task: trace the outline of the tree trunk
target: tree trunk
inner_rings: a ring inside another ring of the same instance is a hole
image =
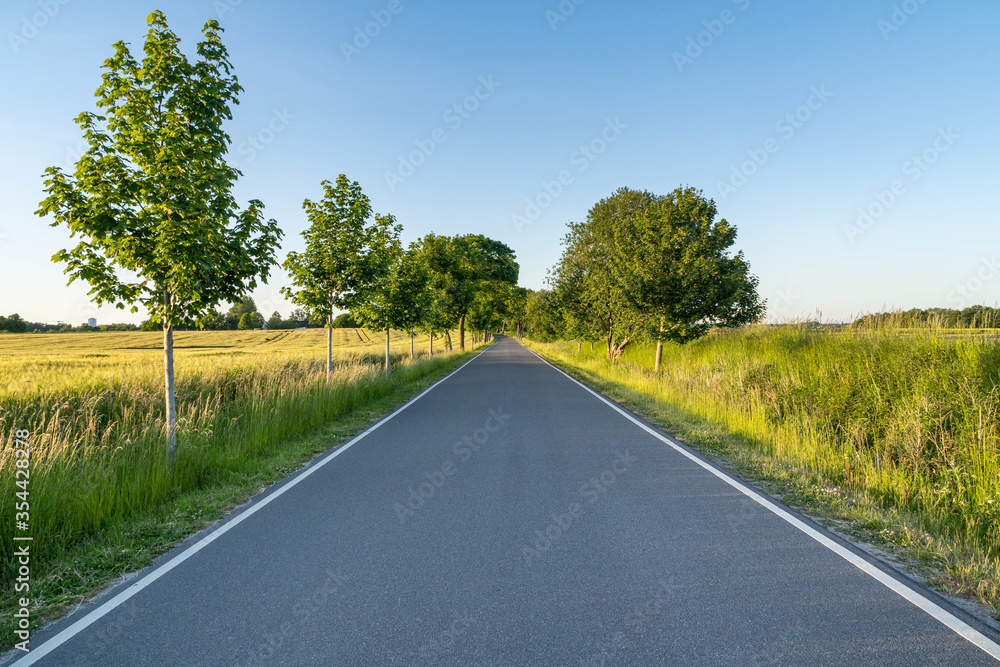
[[[332,312],[329,319],[327,343],[327,385],[329,386],[332,381],[332,349],[333,345],[332,340],[332,327],[333,317]]]
[[[594,343],[592,340],[590,344],[591,352],[595,351],[594,350]]]
[[[465,348],[465,316],[464,314],[460,316],[459,325],[460,351],[464,352]]]
[[[429,333],[429,356],[433,358],[433,340],[434,336],[433,333]]]
[[[662,339],[657,341],[657,345],[655,357],[654,371],[659,372],[661,367],[663,344]],[[661,334],[664,332],[665,319],[661,317],[659,330]]]
[[[177,446],[176,438],[177,418],[176,411],[173,354],[173,328],[168,319],[169,315],[165,314],[164,335],[163,341],[164,349],[166,428],[166,447],[168,460],[172,467],[175,459]],[[164,299],[165,305],[169,307],[169,296],[165,295]]]
[[[580,354],[582,350],[582,341],[578,341],[578,345],[577,354]]]
[[[626,346],[630,343],[631,339],[630,335],[625,337],[622,341],[613,347],[612,354],[612,359],[617,360],[621,355]]]
[[[452,342],[450,336],[450,330],[445,330],[445,338],[446,348],[449,352],[453,351]]]
[[[389,325],[387,320],[386,326],[385,351],[385,375],[387,379],[389,377],[390,369],[390,330]]]
[[[410,349],[411,361],[415,360],[414,343],[414,333],[411,329],[410,334]]]
[[[609,360],[612,359],[613,343],[613,335],[614,331],[613,324],[609,326],[609,330],[607,340],[607,357]]]

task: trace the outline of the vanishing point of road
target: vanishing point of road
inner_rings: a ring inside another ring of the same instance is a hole
[[[312,463],[66,618],[41,630],[16,664],[121,666],[164,665],[851,665],[982,665],[1000,657],[997,634],[940,597],[892,572],[821,527],[773,500],[550,366],[512,340],[504,338],[392,415]]]

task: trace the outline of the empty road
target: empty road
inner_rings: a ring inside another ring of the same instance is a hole
[[[822,529],[734,480],[644,423],[609,404],[508,338],[503,340],[357,439],[322,457],[69,617],[40,631],[19,664],[128,666],[153,665],[880,665],[996,665],[989,652],[1000,655],[996,635],[928,591],[903,582]]]

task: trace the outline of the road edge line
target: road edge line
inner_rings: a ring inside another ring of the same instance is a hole
[[[227,521],[223,519],[223,524],[213,531],[211,527],[204,529],[211,532],[164,563],[155,567],[145,576],[39,645],[20,658],[11,663],[9,667],[27,667],[34,664],[146,588],[264,507],[373,432],[463,369],[493,347],[491,344],[483,349],[470,359],[427,388],[415,397],[405,402],[395,410],[341,445],[312,465],[308,465],[293,475],[287,483],[277,482],[278,487],[257,503],[251,505]]]
[[[926,596],[903,583],[808,524],[734,478],[710,462],[701,458],[668,435],[661,433],[606,397],[550,362],[534,351],[521,345],[528,352],[590,393],[624,417],[654,437],[670,446],[679,453],[694,462],[831,551],[856,567],[1000,662],[1000,645]]]

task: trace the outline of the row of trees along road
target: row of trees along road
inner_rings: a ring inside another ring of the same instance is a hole
[[[328,332],[327,359],[328,378],[332,372],[332,328],[337,310],[349,310],[354,318],[365,327],[385,333],[386,374],[390,367],[390,329],[405,330],[410,336],[411,358],[414,354],[414,337],[418,331],[429,334],[429,353],[433,355],[433,337],[443,332],[450,342],[450,330],[458,326],[460,350],[464,350],[466,326],[470,322],[484,336],[504,322],[522,319],[526,291],[516,287],[519,271],[513,250],[504,244],[480,235],[444,236],[429,234],[404,250],[399,240],[400,227],[392,216],[373,213],[370,201],[358,184],[341,174],[335,183],[323,182],[323,198],[317,202],[306,200],[303,206],[311,225],[302,233],[307,247],[303,253],[291,252],[282,266],[292,278],[293,286],[282,288],[282,293],[297,304],[327,318],[331,328]]]
[[[283,234],[274,220],[264,220],[262,202],[253,199],[241,209],[231,191],[241,173],[225,161],[231,140],[222,127],[242,90],[233,72],[217,21],[206,22],[195,62],[188,61],[161,11],[149,15],[142,62],[135,59],[124,42],[115,43],[96,94],[102,114],[84,112],[76,118],[89,146],[71,175],[54,166],[45,171],[45,197],[36,213],[53,218],[52,226],[65,225],[78,244],[53,256],[53,261],[64,262],[70,279],[88,282],[95,303],[147,310],[153,322],[163,326],[166,450],[172,461],[177,449],[173,354],[173,327],[199,325],[218,319],[220,303],[242,303],[257,284],[267,279]],[[387,333],[394,326],[416,332],[440,333],[458,324],[462,349],[467,321],[486,331],[500,319],[512,317],[526,295],[515,287],[519,268],[509,247],[481,236],[440,237],[431,235],[403,250],[399,240],[400,227],[391,215],[372,215],[370,203],[357,184],[341,175],[334,184],[325,181],[323,199],[303,204],[311,226],[305,231],[306,252],[289,254],[285,264],[295,286],[285,291],[297,304],[321,311],[332,324],[334,309],[347,307],[364,325]]]
[[[642,337],[657,340],[655,367],[659,371],[664,341],[684,343],[705,335],[712,327],[737,327],[760,320],[766,305],[758,296],[756,279],[741,252],[729,256],[738,230],[724,219],[717,220],[716,204],[688,186],[664,196],[623,188],[594,206],[583,223],[570,223],[561,259],[548,278],[552,291],[533,294],[531,306],[541,334],[584,342],[605,341],[607,358],[616,359],[630,342]]]

